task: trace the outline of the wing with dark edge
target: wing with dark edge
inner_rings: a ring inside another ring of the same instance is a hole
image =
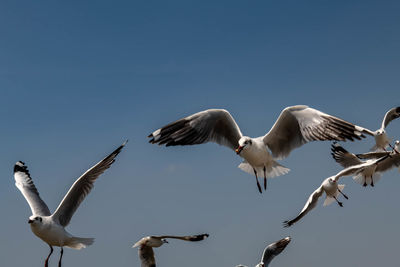
[[[228,111],[221,109],[211,109],[202,111],[176,121],[169,124],[155,131],[148,136],[150,138],[149,143],[169,146],[186,145],[192,145],[213,142],[226,146],[234,150],[237,148],[239,139],[243,136],[240,129],[231,115]]]
[[[34,184],[26,165],[22,161],[18,161],[14,166],[14,173],[15,183],[16,187],[20,190],[23,195],[28,203],[31,209],[33,215],[38,215],[47,216],[51,215],[50,211],[46,204],[41,198],[37,189]]]
[[[304,105],[286,107],[281,113],[277,120],[271,129],[263,138],[264,143],[271,151],[274,157],[279,158],[284,158],[288,156],[292,150],[312,141],[320,141],[331,140],[341,141],[359,139],[366,137],[362,133],[372,134],[369,130],[340,119]]]
[[[67,193],[52,216],[56,220],[58,219],[59,223],[63,226],[67,226],[71,219],[73,215],[81,203],[90,192],[93,187],[94,183],[98,177],[114,163],[116,157],[120,152],[127,142],[125,142],[115,150],[109,155],[101,161],[88,170],[80,177],[76,180]]]

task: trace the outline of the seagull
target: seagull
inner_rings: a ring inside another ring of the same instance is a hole
[[[367,162],[373,161],[384,156],[388,155],[389,156],[377,164],[374,164],[364,170],[353,177],[354,180],[365,187],[369,184],[373,187],[376,182],[381,178],[381,173],[382,173],[395,167],[400,167],[400,141],[397,140],[393,149],[393,151],[383,152],[373,152],[362,154],[354,154],[349,152],[337,143],[332,144],[331,153],[333,157],[339,164],[345,168]]]
[[[141,267],[156,267],[155,259],[154,254],[153,247],[161,247],[164,243],[168,243],[167,238],[178,239],[186,241],[200,241],[205,239],[210,235],[206,234],[200,234],[202,235],[184,236],[171,236],[167,235],[163,236],[150,236],[144,237],[137,242],[131,247],[139,247],[138,253],[141,261]]]
[[[375,131],[372,131],[368,129],[365,129],[367,133],[374,136],[376,144],[375,145],[371,150],[374,151],[386,151],[387,146],[389,146],[391,141],[389,137],[387,135],[385,129],[391,121],[395,119],[400,117],[400,106],[391,109],[386,113],[384,117],[380,128]]]
[[[285,108],[281,113],[274,125],[266,135],[255,138],[244,136],[230,113],[223,109],[209,109],[191,115],[171,123],[155,131],[149,135],[149,143],[169,146],[203,144],[201,143],[214,142],[229,147],[245,160],[238,167],[244,171],[255,175],[258,189],[261,194],[262,190],[257,176],[263,173],[264,179],[264,191],[267,187],[267,179],[288,173],[289,169],[279,164],[275,159],[282,159],[288,156],[292,150],[311,141],[337,140],[341,141],[359,139],[366,137],[362,133],[371,133],[358,126],[304,105],[298,105]]]
[[[384,157],[360,164],[359,165],[351,166],[330,177],[326,178],[322,183],[309,197],[305,205],[302,210],[297,217],[291,220],[284,221],[284,227],[289,227],[300,220],[302,218],[309,212],[316,207],[318,200],[323,194],[325,191],[326,197],[323,206],[327,206],[333,202],[336,201],[341,208],[344,204],[337,199],[339,192],[346,200],[349,197],[342,192],[345,186],[344,184],[338,184],[338,180],[342,177],[360,173],[364,171],[365,169],[377,164],[381,161],[388,157],[388,155],[384,156]]]
[[[264,250],[260,263],[255,266],[256,267],[268,267],[273,258],[281,253],[291,241],[291,237],[286,237],[267,246]],[[238,265],[235,267],[246,267],[248,266],[242,265]]]
[[[27,167],[24,162],[18,161],[14,167],[14,175],[16,187],[20,190],[31,208],[32,214],[29,218],[28,222],[33,233],[49,245],[50,251],[45,261],[45,267],[48,267],[48,261],[53,251],[53,246],[61,247],[61,252],[58,266],[61,267],[61,263],[63,254],[63,246],[75,249],[81,249],[92,244],[95,238],[86,238],[76,237],[69,233],[64,229],[69,223],[73,215],[83,200],[90,192],[96,179],[107,169],[111,166],[115,159],[126,143],[125,142],[109,155],[88,170],[80,177],[75,181],[54,213],[52,215],[46,204],[41,198],[37,189],[34,184]]]

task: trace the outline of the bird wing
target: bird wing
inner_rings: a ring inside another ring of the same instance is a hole
[[[199,234],[201,235],[183,236],[174,236],[170,235],[158,236],[152,236],[152,237],[160,239],[168,238],[171,239],[178,239],[186,241],[200,241],[205,239],[210,236],[208,235],[210,234]]]
[[[265,266],[269,266],[268,265],[272,260],[275,256],[279,255],[286,247],[289,243],[290,243],[291,239],[290,237],[286,237],[276,242],[271,244],[265,248],[263,253],[262,260]]]
[[[384,151],[385,152],[370,152],[366,153],[358,154],[356,156],[361,159],[375,159],[380,158],[389,154],[390,154],[389,150],[388,152]]]
[[[389,123],[393,120],[400,117],[400,107],[396,107],[391,109],[385,114],[382,124],[381,129],[382,129],[386,128]]]
[[[15,183],[16,187],[20,190],[23,195],[28,203],[31,209],[33,215],[49,216],[51,214],[46,204],[41,198],[38,191],[33,182],[30,175],[29,171],[25,165],[23,161],[18,161],[14,166],[14,173]]]
[[[80,177],[76,180],[67,193],[52,216],[55,220],[59,219],[58,220],[61,225],[65,227],[70,221],[74,213],[81,203],[90,192],[93,187],[94,183],[99,176],[107,169],[108,169],[115,160],[115,158],[120,152],[127,142],[125,142],[115,150],[109,155],[88,170]]]
[[[274,157],[279,158],[284,158],[288,156],[292,150],[308,142],[313,141],[335,140],[340,141],[359,139],[366,137],[361,133],[373,134],[369,130],[345,121],[341,119],[322,112],[304,105],[288,107],[283,110],[275,123],[268,133],[263,138],[264,144],[270,149]]]
[[[139,257],[141,261],[141,267],[156,267],[155,259],[154,254],[153,248],[149,246],[141,245],[138,251]]]
[[[391,154],[391,156],[386,158],[377,164],[376,171],[377,172],[384,172],[389,170],[395,167],[400,167],[400,154],[396,154],[398,153],[394,154]]]
[[[317,205],[318,201],[318,199],[322,196],[323,192],[322,185],[314,191],[309,197],[305,205],[302,210],[298,215],[297,217],[291,220],[285,221],[284,224],[285,227],[289,227],[298,221],[302,218]]]
[[[385,155],[385,156],[374,160],[370,160],[361,164],[356,165],[348,167],[342,170],[333,177],[334,181],[338,181],[340,177],[347,176],[356,175],[363,171],[367,168],[372,166],[373,165],[377,165],[378,167],[380,163],[386,160],[389,156],[390,155]]]
[[[331,152],[331,154],[337,163],[338,163],[343,167],[345,168],[364,163],[354,154],[349,152],[337,143],[333,143],[331,147],[332,154]]]
[[[214,142],[228,147],[234,150],[237,148],[239,139],[243,136],[240,129],[231,115],[228,111],[221,109],[211,109],[202,111],[176,121],[169,124],[155,131],[148,136],[150,138],[149,142],[155,144],[170,146],[183,145],[189,145],[200,144],[210,142]]]

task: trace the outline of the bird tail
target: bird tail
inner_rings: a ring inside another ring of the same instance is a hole
[[[333,197],[327,196],[323,204],[323,206],[327,206],[334,202],[335,200]]]
[[[361,173],[353,177],[353,180],[361,185],[367,184],[368,185],[372,184],[370,183],[372,182],[370,177],[366,177]],[[374,173],[372,176],[373,181],[374,183],[378,182],[381,178],[381,174],[379,173]]]
[[[271,178],[283,175],[289,172],[291,170],[281,165],[277,162],[273,161],[271,166],[267,166],[266,169],[266,176],[267,178]],[[253,167],[246,161],[244,161],[237,167],[244,171],[250,174],[254,174]],[[256,170],[259,177],[263,177],[263,168],[261,167],[254,167]]]
[[[68,247],[75,249],[80,249],[85,248],[88,246],[93,244],[94,240],[94,238],[85,238],[75,237],[71,237],[66,245]]]

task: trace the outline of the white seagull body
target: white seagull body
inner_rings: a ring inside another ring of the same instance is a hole
[[[238,167],[246,172],[255,174],[259,191],[262,192],[257,176],[263,173],[264,177],[264,190],[268,184],[266,179],[285,174],[290,170],[274,160],[282,159],[288,156],[292,150],[311,141],[338,140],[343,141],[365,138],[364,133],[372,134],[363,128],[304,105],[298,105],[285,108],[267,134],[256,138],[251,138],[243,135],[235,121],[228,111],[221,109],[211,109],[199,112],[171,123],[155,131],[149,135],[150,143],[169,146],[203,144],[201,143],[214,142],[229,147],[245,160]]]
[[[289,227],[298,221],[302,218],[309,212],[317,206],[318,200],[323,194],[325,191],[326,197],[323,205],[326,206],[330,204],[335,201],[337,202],[339,206],[343,207],[343,204],[337,198],[340,192],[347,200],[348,198],[342,191],[346,185],[342,184],[338,184],[338,179],[344,176],[348,176],[362,172],[367,168],[377,164],[381,161],[388,157],[387,155],[383,157],[372,161],[349,167],[341,171],[335,175],[327,178],[323,181],[319,188],[316,189],[309,197],[305,205],[301,211],[296,218],[284,222],[284,227]]]
[[[259,263],[254,267],[268,267],[271,261],[284,250],[289,243],[290,243],[291,239],[290,237],[286,237],[269,245],[264,249],[262,257],[260,263]],[[238,265],[235,267],[246,267],[248,266],[242,265]]]
[[[81,203],[91,190],[95,181],[105,170],[109,168],[126,143],[126,142],[108,156],[88,170],[79,178],[74,183],[59,205],[55,212],[52,215],[45,202],[40,197],[38,191],[35,186],[26,165],[19,160],[14,167],[14,175],[16,187],[21,191],[28,203],[31,209],[33,215],[29,217],[29,222],[32,232],[50,246],[50,252],[45,261],[45,267],[48,267],[48,260],[53,251],[53,246],[61,247],[61,253],[59,263],[60,267],[63,253],[63,247],[69,247],[75,249],[80,249],[92,244],[95,240],[92,238],[85,238],[75,237],[66,231],[65,228],[69,223],[73,215]]]
[[[391,140],[388,136],[385,129],[391,121],[395,119],[400,117],[400,107],[396,107],[391,109],[385,114],[385,115],[382,121],[381,128],[377,129],[376,131],[372,131],[367,129],[365,130],[370,134],[374,136],[376,144],[375,145],[371,150],[376,151],[385,151],[388,145],[389,147]]]
[[[192,241],[190,242],[200,241],[205,239],[210,235],[206,234],[200,234],[202,235],[184,236],[167,236],[169,235],[161,236],[150,236],[144,237],[134,244],[132,248],[139,247],[138,253],[141,261],[141,267],[156,267],[156,264],[154,254],[153,247],[161,247],[164,243],[168,243],[167,238],[172,239],[178,239],[186,241]]]
[[[354,176],[353,179],[358,183],[364,186],[370,185],[374,186],[375,183],[379,181],[382,173],[395,167],[400,167],[400,142],[396,140],[394,150],[390,152],[373,152],[355,155],[355,154],[349,152],[338,144],[333,144],[331,149],[333,158],[342,166],[346,168],[352,166],[375,161],[376,159],[389,155],[385,159],[376,164],[372,164],[370,167],[366,168],[361,172]]]

